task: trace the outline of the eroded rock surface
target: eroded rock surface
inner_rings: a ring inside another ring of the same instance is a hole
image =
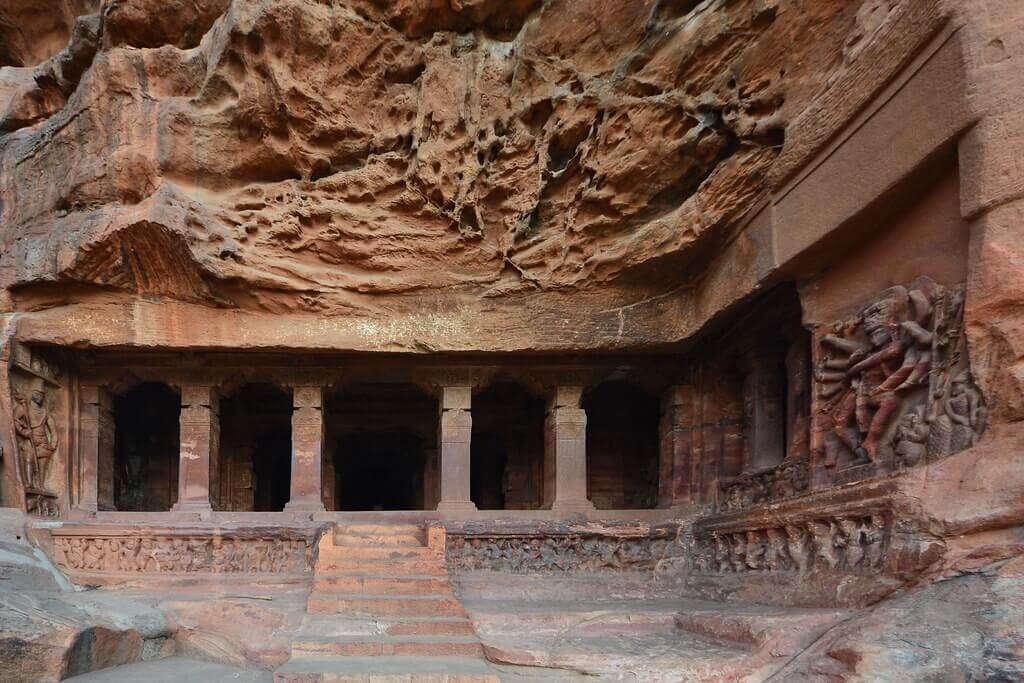
[[[589,288],[665,258],[699,259],[698,244],[716,239],[762,190],[787,126],[888,15],[888,4],[764,2],[441,1],[315,3],[311,0],[169,3],[135,0],[119,3],[69,2],[45,21],[24,2],[5,11],[14,25],[0,78],[0,245],[0,278],[18,308],[31,309],[95,297],[99,291],[137,293],[246,309],[375,315],[402,304],[385,296],[399,293],[473,300],[529,292]],[[28,31],[49,37],[30,46],[15,39]]]

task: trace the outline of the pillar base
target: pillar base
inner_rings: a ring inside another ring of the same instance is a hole
[[[210,503],[201,501],[185,501],[176,503],[170,509],[171,512],[212,513],[212,507]]]
[[[458,515],[471,514],[477,512],[477,506],[471,501],[441,501],[436,508],[437,512],[444,514]]]
[[[594,511],[596,508],[590,500],[585,499],[579,500],[570,500],[560,501],[556,500],[551,507],[551,511],[557,516],[566,516],[576,514],[585,514]]]
[[[286,512],[324,512],[326,509],[321,500],[300,500],[294,501],[290,501],[285,505],[284,510]]]

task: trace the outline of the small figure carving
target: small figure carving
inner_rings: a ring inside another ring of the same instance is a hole
[[[71,538],[66,555],[68,563],[73,569],[83,569],[85,564],[83,539],[78,538]]]
[[[930,431],[930,425],[925,421],[924,406],[918,406],[906,414],[901,421],[897,436],[896,447],[897,466],[904,467],[912,467],[924,462],[927,449],[928,438]]]
[[[213,538],[211,544],[211,571],[214,573],[224,573],[228,570],[229,550],[223,543],[223,538],[218,536]]]
[[[787,548],[787,544],[782,531],[774,528],[770,528],[766,530],[767,542],[764,559],[765,563],[765,568],[769,571],[779,571],[788,569],[790,565]]]
[[[815,561],[821,560],[829,570],[839,567],[839,559],[835,551],[834,541],[836,526],[831,520],[826,523],[812,521],[807,524],[808,531],[811,536],[814,550],[814,557]]]
[[[864,549],[861,542],[861,534],[860,527],[855,520],[840,517],[837,521],[839,533],[836,537],[835,542],[836,547],[841,550],[844,568],[852,570],[856,568],[860,563],[864,555]]]
[[[715,558],[716,568],[719,573],[726,573],[732,571],[731,554],[731,547],[727,540],[720,535],[714,534],[715,548]]]
[[[803,529],[795,525],[788,525],[785,527],[788,543],[788,549],[789,555],[800,574],[804,574],[809,567],[810,563],[808,542],[807,537]]]
[[[765,550],[759,531],[751,530],[746,532],[746,567],[752,570],[759,570],[763,568],[763,562]]]
[[[84,569],[98,571],[102,569],[103,557],[102,541],[97,539],[91,539],[86,542],[84,553],[84,561],[83,563]]]
[[[861,532],[861,537],[865,548],[866,566],[871,569],[876,569],[880,567],[883,555],[885,535],[885,520],[882,515],[876,514],[870,517],[862,527]]]
[[[744,534],[741,532],[732,534],[731,559],[734,571],[739,572],[743,572],[746,567],[746,544]]]
[[[192,572],[198,572],[203,570],[206,566],[206,541],[203,539],[192,539],[188,541],[188,554],[189,562],[187,567],[187,571]]]

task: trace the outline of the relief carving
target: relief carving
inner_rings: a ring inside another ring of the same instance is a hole
[[[774,468],[757,472],[745,473],[735,477],[723,480],[720,485],[720,509],[728,511],[740,510],[760,503],[771,502],[785,499],[806,491],[810,483],[808,463],[804,460],[785,462]]]
[[[923,277],[909,287],[893,286],[853,318],[837,322],[815,334],[815,428],[813,436],[815,452],[828,471],[871,464],[877,470],[912,466],[956,453],[974,444],[984,428],[986,414],[981,396],[971,380],[963,340],[963,287],[948,289]]]
[[[620,571],[653,569],[657,562],[670,554],[676,546],[673,539],[644,537],[634,538],[619,538],[602,536],[486,537],[462,537],[453,535],[448,538],[447,559],[450,566],[457,570],[488,570],[518,573],[576,571]]]
[[[713,531],[697,539],[693,565],[695,571],[702,572],[707,568],[719,574],[753,572],[795,572],[802,575],[811,570],[850,572],[877,572],[882,566],[888,541],[888,526],[884,515],[875,514],[864,516],[851,515],[839,517],[816,519],[801,523],[733,531]]]
[[[107,537],[59,536],[55,538],[58,566],[66,570],[96,572],[137,573],[168,573],[191,574],[201,573],[290,574],[303,573],[309,570],[310,545],[306,540],[225,538],[220,536],[210,537]]]
[[[60,470],[53,465],[61,459],[63,445],[61,441],[61,419],[58,413],[60,385],[58,381],[61,375],[60,367],[28,348],[16,345],[11,371],[11,406],[16,455],[15,462],[18,480],[24,492],[26,512],[44,516],[55,516],[59,514],[58,493],[51,488],[52,481],[60,478]]]

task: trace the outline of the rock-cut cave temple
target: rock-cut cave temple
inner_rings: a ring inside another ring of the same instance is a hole
[[[409,681],[1021,681],[1024,666],[1024,1],[1005,0],[0,0],[0,681]]]

